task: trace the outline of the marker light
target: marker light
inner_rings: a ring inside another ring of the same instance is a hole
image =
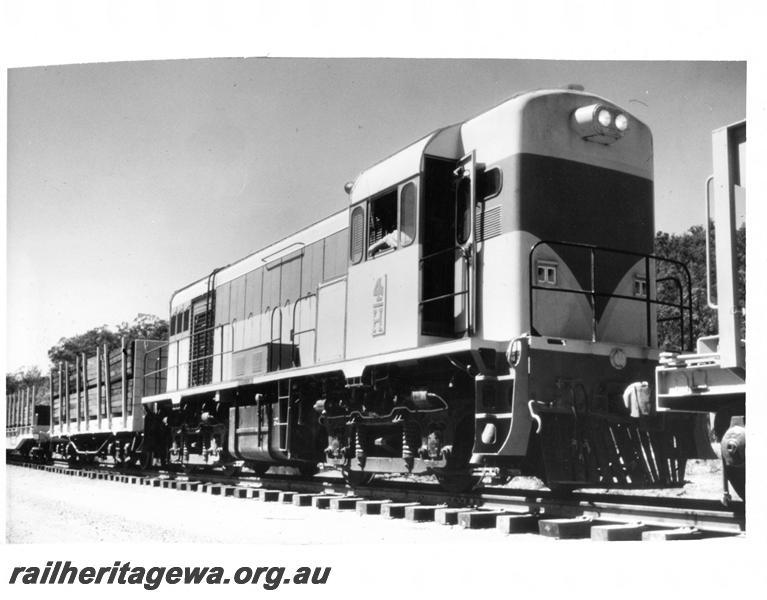
[[[628,127],[628,119],[625,114],[619,113],[615,118],[615,126],[619,131],[624,132]]]
[[[507,363],[508,361],[509,366],[514,367],[518,364],[521,356],[521,342],[519,339],[515,339],[508,345],[506,353]]]
[[[495,425],[491,423],[486,423],[481,436],[482,443],[486,445],[491,445],[496,443],[497,434],[497,430]]]

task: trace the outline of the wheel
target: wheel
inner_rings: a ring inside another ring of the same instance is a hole
[[[253,471],[256,476],[263,476],[267,472],[271,465],[267,463],[251,462],[247,462],[246,466]]]
[[[342,469],[342,475],[344,480],[351,488],[365,486],[371,483],[375,476],[375,474],[362,471],[354,471],[347,469]]]
[[[742,500],[745,501],[745,492],[746,460],[745,427],[740,425],[733,425],[727,431],[722,438],[720,446],[721,450],[724,473],[730,485]]]
[[[733,490],[737,493],[741,500],[745,501],[746,497],[745,492],[746,483],[745,478],[746,473],[745,468],[739,467],[725,467],[725,473],[728,481]]]
[[[720,443],[722,462],[725,477],[733,489],[744,502],[745,500],[746,445],[745,440],[745,424],[743,418],[739,419],[733,418],[730,424],[730,428],[724,433]]]
[[[69,468],[81,468],[81,463],[79,455],[73,451],[68,455],[67,460],[67,464]]]

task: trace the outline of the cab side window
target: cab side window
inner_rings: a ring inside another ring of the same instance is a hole
[[[408,246],[414,241],[416,234],[417,202],[416,187],[414,183],[410,182],[402,187],[400,193],[400,242],[402,247]]]
[[[397,223],[397,195],[396,190],[369,201],[368,228],[368,258],[375,256],[379,252],[396,248],[399,243],[399,233]]]
[[[387,253],[398,248],[410,246],[416,240],[418,224],[418,189],[415,182],[411,181],[391,189],[354,207],[351,214],[349,254],[351,264],[357,264],[366,258],[371,259],[378,255]]]
[[[471,232],[471,212],[473,208],[471,193],[471,180],[467,177],[463,177],[457,182],[456,199],[456,240],[459,245],[463,245],[467,243],[470,238]]]

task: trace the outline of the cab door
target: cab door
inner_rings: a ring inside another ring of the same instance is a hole
[[[423,251],[421,262],[421,335],[455,338],[473,334],[476,327],[476,246],[475,242],[476,196],[476,163],[474,151],[456,162],[431,157],[425,164]]]
[[[455,240],[457,251],[455,263],[455,281],[456,293],[454,305],[456,332],[465,331],[469,337],[475,333],[476,317],[476,245],[475,241],[476,199],[476,164],[474,151],[471,153],[460,160],[454,172],[455,180],[455,209],[456,231]]]

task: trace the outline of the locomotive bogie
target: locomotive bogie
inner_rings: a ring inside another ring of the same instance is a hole
[[[344,400],[323,406],[322,421],[329,437],[325,455],[325,461],[352,471],[403,473],[418,474],[444,469],[459,463],[467,468],[472,441],[471,426],[473,419],[473,379],[465,372],[473,362],[466,354],[434,358],[408,364],[380,365],[367,371],[352,387]]]
[[[197,466],[220,466],[230,463],[226,449],[226,444],[228,417],[225,404],[220,401],[220,395],[216,394],[185,399],[177,405],[166,403],[158,405],[156,411],[147,410],[145,419],[147,426],[151,426],[151,431],[145,435],[152,440],[152,453],[160,462],[188,469]]]

